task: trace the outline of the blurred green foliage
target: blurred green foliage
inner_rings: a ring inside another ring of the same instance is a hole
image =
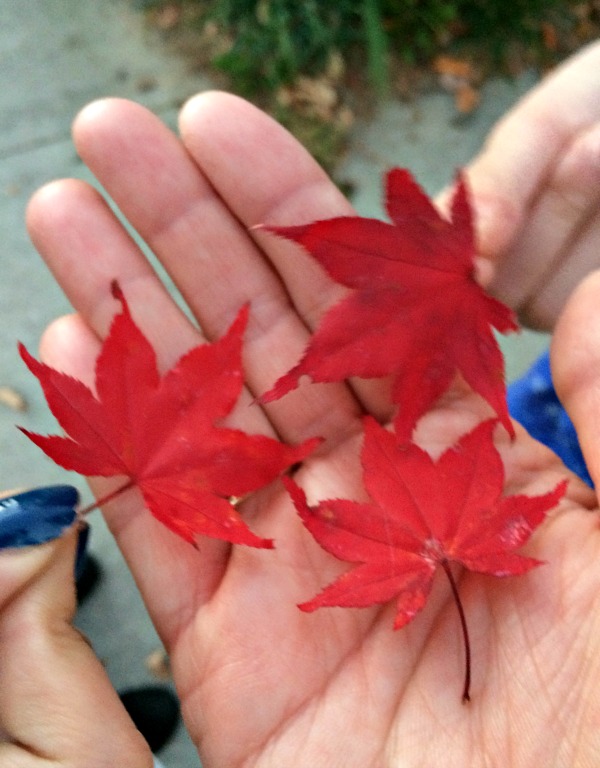
[[[508,61],[519,49],[525,50],[527,63],[553,64],[552,41],[547,38],[548,33],[562,34],[572,26],[572,9],[585,0],[400,0],[133,0],[151,14],[167,13],[159,24],[164,30],[178,24],[198,34],[192,34],[201,63],[225,72],[230,89],[258,103],[297,136],[327,170],[333,171],[345,144],[356,104],[360,109],[392,91],[409,92],[421,74],[437,70],[429,66],[440,52],[475,63],[478,74],[519,66],[519,55]]]
[[[414,0],[223,0],[195,0],[205,6],[207,15],[231,35],[232,47],[213,62],[229,75],[237,89],[248,94],[260,89],[273,90],[283,84],[291,83],[300,75],[315,75],[323,70],[332,51],[339,51],[347,58],[361,58],[376,91],[383,92],[387,89],[388,55],[391,51],[402,60],[412,64],[425,60],[450,40],[483,42],[491,54],[499,58],[508,43],[518,41],[534,46],[542,42],[542,23],[555,9],[567,8],[563,0]]]
[[[294,80],[300,74],[314,75],[323,70],[331,50],[353,45],[360,40],[360,4],[352,0],[339,0],[332,2],[285,0],[215,0],[207,3],[209,17],[230,31],[233,42],[231,49],[217,58],[213,63],[228,73],[240,91],[251,92],[259,87],[271,90]]]

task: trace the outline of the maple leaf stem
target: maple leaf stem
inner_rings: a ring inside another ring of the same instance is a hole
[[[458,588],[447,559],[443,559],[440,564],[445,572],[449,581],[453,596],[459,615],[463,636],[465,652],[465,676],[462,697],[463,704],[470,701],[471,665],[471,655],[469,635],[466,618],[458,590]]]
[[[135,486],[135,482],[131,479],[108,494],[96,500],[92,503],[83,508],[78,511],[78,517],[83,518],[92,511],[110,501],[130,488]]]

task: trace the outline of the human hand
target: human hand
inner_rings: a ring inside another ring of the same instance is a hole
[[[491,292],[516,310],[525,324],[541,330],[551,330],[568,296],[584,276],[600,266],[600,60],[600,42],[596,42],[569,59],[528,94],[495,127],[481,152],[467,170],[477,216],[480,254],[490,262],[485,280]]]
[[[129,718],[100,663],[83,637],[71,624],[75,609],[74,565],[79,533],[73,506],[77,495],[74,489],[61,486],[35,490],[0,501],[0,713],[0,765],[13,768],[44,768],[51,764],[72,768],[107,768],[123,764],[135,768],[150,768],[152,761],[149,749]]]
[[[472,702],[461,705],[462,652],[460,631],[451,594],[443,581],[436,582],[429,604],[414,622],[399,632],[392,631],[394,606],[353,609],[324,609],[307,615],[296,608],[346,567],[325,554],[304,529],[279,483],[246,499],[239,508],[257,534],[276,538],[276,550],[266,552],[203,539],[197,550],[175,537],[146,512],[135,489],[104,508],[107,520],[130,565],[155,624],[169,652],[185,721],[206,768],[412,766],[591,765],[600,752],[600,634],[597,630],[600,594],[600,545],[593,493],[574,478],[559,511],[537,532],[527,552],[549,563],[510,582],[463,573],[460,588],[472,633],[473,667]],[[220,337],[244,302],[252,304],[245,348],[246,396],[232,417],[237,426],[296,442],[317,434],[327,438],[323,448],[295,475],[311,501],[338,495],[353,498],[360,486],[358,456],[363,412],[385,419],[390,413],[383,386],[372,382],[307,386],[264,408],[248,404],[296,361],[321,315],[341,294],[312,259],[288,242],[248,229],[256,223],[294,224],[351,212],[349,204],[302,148],[277,124],[244,101],[225,94],[203,94],[188,103],[181,114],[182,143],[141,106],[114,99],[91,104],[78,118],[73,135],[80,155],[169,273],[207,338]],[[44,361],[90,383],[96,354],[117,307],[109,292],[110,281],[117,278],[136,320],[155,347],[164,370],[202,336],[173,301],[153,269],[96,191],[80,181],[66,180],[46,186],[32,199],[28,219],[31,236],[78,314],[55,321],[41,341]],[[498,438],[507,469],[507,493],[541,493],[554,487],[565,471],[556,458],[520,430],[514,443]],[[419,424],[418,439],[423,446],[437,452],[488,414],[477,397],[456,391]],[[113,485],[97,482],[95,492],[104,495]]]

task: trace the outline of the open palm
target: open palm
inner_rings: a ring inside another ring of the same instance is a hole
[[[296,608],[347,567],[324,553],[302,527],[280,483],[251,496],[239,506],[255,533],[277,539],[272,553],[203,539],[197,551],[171,534],[143,510],[139,496],[133,491],[105,508],[108,522],[135,576],[152,617],[170,654],[187,726],[206,768],[292,767],[481,766],[592,766],[600,753],[600,542],[592,492],[574,478],[559,511],[538,531],[527,551],[549,563],[522,577],[506,580],[463,574],[460,589],[471,631],[474,675],[470,705],[461,704],[462,658],[460,627],[448,585],[440,578],[424,611],[404,630],[392,632],[394,605],[364,609],[323,609],[307,616]],[[244,101],[222,94],[205,94],[187,104],[181,118],[182,143],[142,107],[113,99],[88,106],[75,125],[75,140],[81,156],[164,266],[206,339],[220,337],[245,301],[252,307],[244,358],[248,389],[230,421],[250,432],[263,432],[293,443],[320,434],[327,442],[295,475],[311,500],[360,494],[361,415],[368,411],[384,422],[390,415],[386,381],[304,386],[263,410],[250,402],[297,360],[321,314],[342,294],[313,261],[292,245],[247,228],[258,223],[293,224],[352,212],[338,190],[286,132]],[[30,203],[29,225],[34,241],[78,313],[54,322],[43,339],[42,354],[47,362],[89,382],[100,340],[117,308],[108,287],[117,277],[136,319],[157,350],[163,369],[202,337],[97,192],[82,182],[67,180],[43,188]],[[549,491],[566,472],[553,455],[519,431],[516,442],[499,439],[507,470],[507,493]],[[417,437],[422,446],[437,453],[489,413],[478,397],[456,390],[420,424]]]

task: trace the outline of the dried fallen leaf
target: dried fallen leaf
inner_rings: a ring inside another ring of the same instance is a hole
[[[173,3],[170,3],[161,8],[154,17],[154,22],[155,26],[164,31],[168,31],[176,27],[181,19],[182,13],[181,7]]]
[[[159,648],[149,654],[145,660],[145,665],[148,670],[155,678],[163,681],[167,681],[171,679],[172,675],[169,657],[163,648]]]
[[[466,83],[457,88],[455,95],[455,107],[460,114],[467,115],[472,113],[479,105],[481,99],[479,91]]]
[[[473,79],[473,69],[471,64],[466,60],[443,55],[439,55],[432,63],[432,67],[435,72],[440,75],[467,81]]]
[[[16,390],[11,387],[5,386],[0,386],[0,403],[13,410],[23,412],[28,409],[28,405],[26,399]]]

